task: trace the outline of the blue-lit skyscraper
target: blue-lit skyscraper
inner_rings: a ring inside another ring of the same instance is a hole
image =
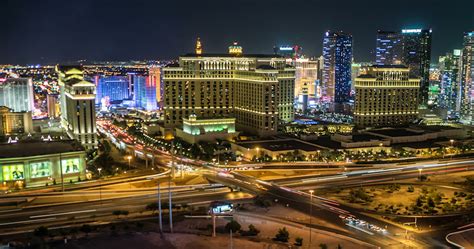
[[[132,79],[134,87],[134,98],[137,109],[138,107],[147,111],[152,111],[157,109],[156,88],[156,82],[152,81],[149,76],[139,75],[135,74],[131,74],[130,77]]]
[[[461,86],[460,93],[461,97],[460,102],[461,120],[462,122],[470,125],[474,125],[474,31],[470,32],[466,32],[464,35],[464,47],[462,51],[461,68],[460,76],[461,80],[460,86]]]
[[[323,58],[324,62],[322,84],[323,82],[323,97],[328,101],[338,104],[346,103],[350,100],[351,82],[352,47],[352,35],[341,32],[326,32],[323,41]]]
[[[402,36],[399,32],[385,31],[380,31],[380,29],[377,33],[376,48],[376,64],[381,65],[397,65],[402,63],[403,51],[403,43]]]
[[[440,73],[440,87],[439,106],[446,109],[451,117],[456,117],[459,113],[459,104],[460,80],[459,74],[461,50],[454,50],[453,53],[448,53],[444,56],[440,56],[438,64]]]
[[[95,103],[100,105],[102,98],[108,97],[108,101],[119,101],[124,100],[129,98],[129,82],[127,76],[96,76],[95,80],[96,82],[97,90]]]
[[[432,29],[403,29],[401,33],[403,37],[403,53],[402,64],[403,64],[409,67],[412,77],[421,78],[419,95],[419,100],[421,105],[427,105],[428,101],[429,83],[429,73],[431,58],[431,49]]]

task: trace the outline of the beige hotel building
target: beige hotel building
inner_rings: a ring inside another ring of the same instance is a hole
[[[409,78],[409,68],[399,65],[377,65],[369,68],[367,74],[361,75],[355,79],[355,90],[356,92],[354,113],[355,125],[362,128],[367,127],[398,126],[407,124],[415,120],[418,116],[418,93],[420,86],[420,79]]]
[[[198,119],[235,118],[237,130],[263,136],[273,135],[277,133],[277,125],[292,121],[294,117],[294,110],[293,105],[295,82],[295,68],[286,64],[285,58],[274,55],[248,55],[242,54],[242,48],[235,43],[229,48],[229,54],[203,54],[200,44],[195,53],[180,56],[178,64],[170,65],[163,69],[164,87],[164,100],[165,124],[167,128],[181,128],[184,120],[194,113]]]

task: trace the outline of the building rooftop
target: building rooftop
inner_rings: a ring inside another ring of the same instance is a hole
[[[218,53],[209,53],[199,54],[193,53],[189,53],[181,56],[182,57],[234,57],[261,58],[284,58],[283,56],[272,54],[238,54]]]
[[[376,64],[371,66],[374,68],[394,68],[407,69],[408,67],[404,65],[386,65]]]
[[[267,150],[274,151],[285,151],[292,150],[315,151],[323,149],[318,146],[309,144],[295,139],[286,139],[282,140],[253,141],[236,143],[240,146],[250,149],[263,148]]]
[[[50,141],[46,142],[40,141],[19,141],[18,143],[6,144],[0,144],[0,158],[5,158],[24,157],[54,154],[81,151],[85,150],[79,143],[74,140],[65,140],[61,141]]]
[[[341,142],[336,141],[332,140],[330,136],[319,136],[317,140],[313,140],[309,141],[309,142],[318,146],[330,149],[343,149]]]
[[[358,142],[373,141],[375,140],[379,141],[382,139],[379,137],[374,135],[366,134],[353,134],[352,137],[352,141],[354,142]]]
[[[397,137],[412,136],[421,135],[425,132],[421,130],[419,131],[414,131],[402,128],[392,128],[390,129],[379,129],[371,130],[368,132],[375,134],[383,136],[392,137]]]

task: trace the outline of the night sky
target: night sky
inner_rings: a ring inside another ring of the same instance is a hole
[[[111,1],[103,0],[2,0],[0,2],[2,31],[0,35],[0,64],[41,64],[71,61],[80,59],[95,60],[167,59],[193,51],[196,36],[201,36],[204,52],[227,52],[227,46],[234,40],[238,40],[246,53],[271,53],[274,44],[298,44],[304,47],[304,53],[312,56],[321,54],[322,36],[325,30],[343,30],[353,34],[355,61],[372,61],[374,56],[376,29],[397,30],[402,28],[433,27],[433,58],[462,45],[462,32],[474,30],[474,0],[314,0],[310,1],[280,0],[236,0],[232,1],[220,0],[115,0]]]

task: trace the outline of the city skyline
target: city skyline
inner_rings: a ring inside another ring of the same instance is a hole
[[[352,34],[354,41],[354,57],[356,61],[375,61],[375,47],[377,30],[399,30],[403,28],[433,28],[433,59],[453,49],[462,47],[463,32],[472,30],[474,21],[469,11],[474,5],[471,1],[459,0],[451,2],[449,10],[445,8],[441,1],[403,1],[394,6],[370,0],[359,2],[346,1],[344,8],[338,8],[339,4],[319,1],[304,1],[295,6],[295,11],[284,11],[287,7],[287,3],[280,1],[273,2],[263,1],[256,3],[248,1],[239,1],[234,3],[234,17],[225,22],[217,21],[227,18],[228,6],[217,1],[185,2],[186,8],[181,8],[181,3],[155,3],[148,1],[140,1],[133,5],[120,1],[95,3],[87,0],[66,8],[70,4],[53,1],[39,4],[32,1],[13,2],[9,0],[6,5],[7,12],[0,18],[6,25],[5,39],[0,40],[1,64],[42,64],[61,63],[83,59],[90,60],[174,59],[183,54],[192,51],[196,37],[201,37],[204,50],[208,52],[223,52],[232,41],[237,40],[247,53],[271,53],[274,45],[299,45],[303,47],[303,53],[312,56],[322,55],[322,40],[325,31],[330,30],[336,31],[340,30]],[[196,13],[208,13],[203,16]]]

